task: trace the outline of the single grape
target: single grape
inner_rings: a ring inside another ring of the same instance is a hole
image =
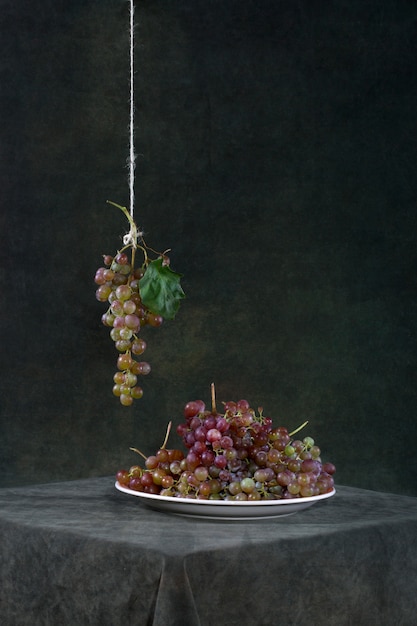
[[[105,269],[103,272],[103,277],[105,278],[106,282],[112,282],[114,278],[115,274],[115,273],[113,270],[109,269]]]
[[[207,431],[213,429],[219,430],[216,428],[217,420],[216,416],[211,414],[207,414],[205,411],[204,415],[203,424]]]
[[[267,480],[267,474],[264,469],[260,469],[255,472],[253,477],[255,481],[262,483],[266,482]]]
[[[111,328],[113,327],[113,324],[115,317],[112,313],[108,312],[102,316],[102,320],[103,324]]]
[[[336,472],[336,468],[334,464],[328,462],[324,464],[323,464],[322,468],[325,473],[332,475]]]
[[[127,265],[129,261],[128,256],[124,253],[118,253],[115,258],[114,261],[118,264],[123,265]]]
[[[255,482],[252,478],[248,477],[242,480],[240,484],[242,491],[248,494],[252,493],[255,489]]]
[[[172,487],[174,485],[174,481],[173,477],[169,475],[166,475],[162,477],[161,481],[161,485],[164,489],[168,489]]]
[[[114,382],[119,385],[123,384],[125,381],[125,376],[123,372],[119,371],[114,374],[113,379]]]
[[[195,452],[201,456],[201,455],[207,448],[207,446],[204,441],[200,441],[196,440],[192,447],[192,448],[194,451]]]
[[[143,491],[143,486],[141,480],[142,479],[138,477],[134,477],[129,479],[129,489],[136,491]]]
[[[207,431],[207,441],[211,443],[215,441],[219,441],[222,437],[222,435],[220,431],[215,428],[212,428]]]
[[[129,406],[132,404],[133,400],[132,396],[122,393],[119,398],[120,402],[123,406]]]
[[[232,448],[233,446],[233,441],[231,437],[226,435],[225,435],[221,437],[220,442],[221,447],[225,449]]]
[[[200,484],[198,488],[197,497],[200,499],[208,499],[211,493],[211,490],[209,482],[205,481]]]
[[[198,421],[200,425],[199,425],[194,429],[192,424],[193,420],[192,420],[190,424],[190,428],[194,430],[194,436],[196,441],[205,442],[207,438],[207,431],[205,427],[201,425],[201,421],[199,419]]]
[[[222,469],[226,468],[227,464],[227,460],[226,456],[222,454],[219,454],[215,456],[214,461],[214,465],[219,468]]]
[[[204,402],[200,401],[191,401],[186,404],[184,408],[184,415],[186,418],[190,418],[195,416],[199,414],[200,413],[204,412],[205,408],[205,406]]]
[[[116,342],[116,341],[120,340],[120,330],[122,329],[114,327],[110,332],[110,336],[112,340]]]
[[[151,367],[149,363],[147,362],[135,362],[132,370],[135,374],[142,375],[147,375],[151,372]]]
[[[301,486],[300,485],[298,482],[299,481],[291,481],[287,486],[287,488],[288,492],[292,495],[296,495],[300,493]]]
[[[112,389],[113,394],[117,397],[120,397],[121,395],[120,384],[115,384]]]
[[[314,486],[312,485],[304,485],[306,486],[301,486],[300,491],[300,495],[303,497],[310,497],[314,495]]]
[[[321,451],[319,447],[315,445],[310,448],[311,457],[314,459],[318,459],[320,457],[321,453]]]
[[[206,480],[208,477],[208,471],[206,467],[201,465],[201,466],[196,467],[195,471],[194,469],[194,474],[198,481],[202,482]]]
[[[127,314],[124,319],[125,322],[125,326],[135,331],[136,332],[139,330],[140,326],[140,320],[138,316],[134,314]]]
[[[115,316],[122,316],[123,314],[123,304],[119,299],[115,300],[111,303],[111,310]]]
[[[127,299],[123,304],[123,312],[126,314],[131,314],[135,313],[137,307],[134,301],[130,299]]]
[[[130,341],[128,340],[120,339],[115,342],[115,346],[118,351],[123,353],[127,351],[128,350],[130,346]]]
[[[135,399],[139,399],[143,397],[143,389],[139,386],[135,386],[131,388],[130,393],[132,398]]]
[[[150,326],[155,327],[160,327],[163,322],[163,317],[159,315],[149,312],[148,311],[147,318],[147,322]]]
[[[102,267],[98,269],[95,274],[94,281],[97,285],[103,285],[106,281],[106,280],[104,276],[105,268],[102,268]]]
[[[296,452],[296,448],[292,445],[289,444],[285,446],[284,451],[287,457],[289,457],[293,456]]]
[[[156,485],[162,485],[162,481],[166,474],[162,469],[157,467],[157,468],[152,471],[153,483]]]
[[[225,448],[224,452],[224,456],[225,456],[229,464],[229,465],[233,465],[235,461],[237,462],[236,467],[240,467],[240,459],[237,459],[237,451],[235,448],[231,447],[229,448]]]
[[[137,376],[131,372],[129,371],[124,375],[125,381],[125,382],[128,386],[129,387],[134,387],[136,384],[137,380]]]
[[[129,486],[130,478],[129,472],[126,470],[119,470],[116,475],[116,479],[119,484],[123,486],[127,487]]]
[[[209,467],[214,464],[215,454],[212,450],[208,449],[205,449],[201,454],[201,463],[207,467]]]
[[[102,284],[96,291],[96,297],[98,301],[102,302],[106,302],[111,292],[111,288],[110,286],[106,284]]]
[[[134,339],[131,346],[131,350],[133,354],[137,355],[141,355],[146,349],[146,343],[143,339],[139,338],[141,339],[135,338],[137,339]]]
[[[119,355],[117,362],[117,366],[119,370],[126,370],[130,368],[132,364],[132,359],[129,353],[124,353],[126,354]]]
[[[133,331],[129,328],[127,327],[123,327],[117,330],[119,330],[119,335],[120,339],[125,340],[127,341],[131,339],[133,335]]]

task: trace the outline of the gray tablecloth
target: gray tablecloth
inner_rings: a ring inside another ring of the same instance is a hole
[[[147,509],[137,498],[115,491],[113,478],[92,479],[0,490],[0,623],[4,626],[285,626],[297,625],[316,626],[414,626],[417,622],[417,499],[340,486],[334,496],[292,516],[260,521],[211,521],[180,517]]]

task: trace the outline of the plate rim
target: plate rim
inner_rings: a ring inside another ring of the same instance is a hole
[[[115,485],[116,489],[121,492],[153,501],[165,503],[207,506],[226,507],[237,507],[248,506],[252,507],[285,506],[300,504],[307,504],[317,502],[336,495],[336,490],[335,486],[331,491],[326,493],[308,497],[282,499],[249,501],[245,500],[241,501],[221,500],[198,499],[167,496],[162,496],[159,494],[152,494],[133,490],[123,486],[116,480]]]

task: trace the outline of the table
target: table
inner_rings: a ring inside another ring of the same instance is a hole
[[[336,495],[292,516],[260,521],[215,521],[186,518],[148,509],[139,499],[116,491],[113,477],[105,477],[41,485],[0,489],[0,623],[4,626],[215,626],[415,626],[417,618],[417,498],[375,492],[344,486],[338,486]]]

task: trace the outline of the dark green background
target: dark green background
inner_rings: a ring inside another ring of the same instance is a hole
[[[208,402],[210,383],[216,382],[218,401],[244,397],[290,429],[309,419],[308,431],[337,466],[338,483],[417,495],[415,452],[417,442],[416,259],[417,4],[400,0],[142,0],[136,6],[136,218],[152,248],[172,248],[172,267],[184,274],[183,285],[187,295],[176,320],[146,334],[152,372],[143,382],[145,397],[131,408],[122,408],[111,392],[116,352],[100,319],[105,307],[95,300],[93,277],[104,253],[115,253],[128,226],[124,217],[105,200],[128,204],[127,174],[129,97],[128,2],[124,0],[19,1],[0,0],[1,44],[1,249],[0,483],[4,486],[111,474],[137,460],[129,445],[150,453],[162,442],[168,420],[181,421],[183,404],[199,397]]]

